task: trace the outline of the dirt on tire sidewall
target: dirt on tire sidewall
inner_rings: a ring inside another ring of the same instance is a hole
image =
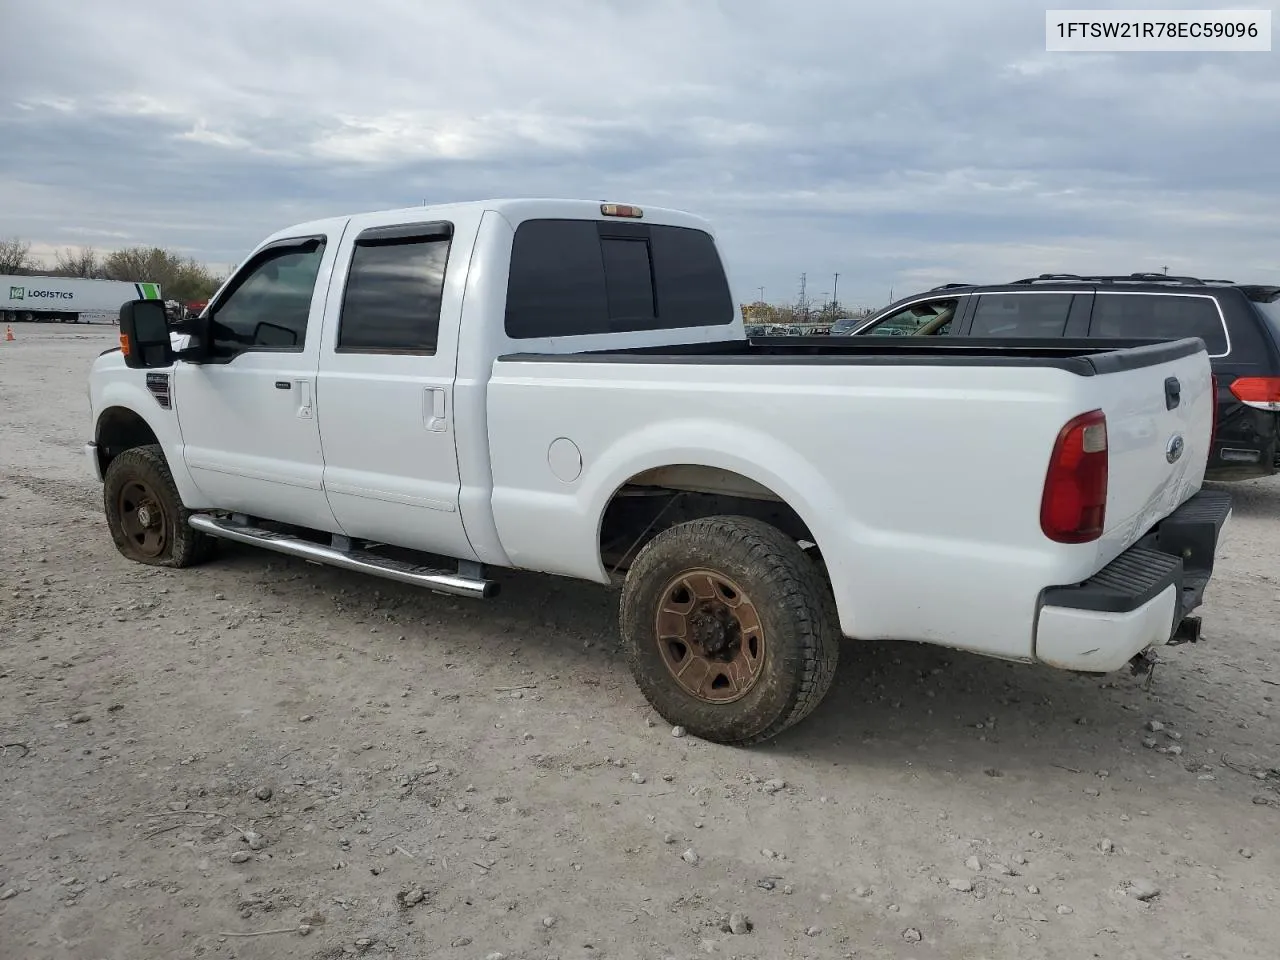
[[[816,570],[804,552],[777,529],[754,519],[729,517],[688,521],[657,536],[641,552],[629,573],[620,606],[619,622],[628,664],[638,687],[663,719],[701,738],[722,744],[744,746],[773,736],[802,719],[817,702],[806,702],[807,686],[825,674],[827,684],[834,667],[837,626],[830,619],[834,610],[821,597]],[[758,611],[765,637],[763,663],[758,679],[745,695],[729,703],[711,703],[691,695],[677,682],[661,655],[654,622],[668,584],[688,569],[715,569],[740,585]]]
[[[206,557],[212,549],[205,538],[186,524],[189,513],[183,505],[159,446],[145,446],[126,450],[115,457],[104,473],[103,504],[110,535],[120,553],[131,561],[153,566],[182,567],[193,565]],[[154,494],[156,503],[164,514],[167,536],[165,548],[161,553],[149,556],[136,549],[121,524],[120,495],[123,487],[136,480],[141,481]]]

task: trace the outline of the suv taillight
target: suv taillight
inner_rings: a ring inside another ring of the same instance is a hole
[[[1280,377],[1241,377],[1233,381],[1230,387],[1231,393],[1241,402],[1251,407],[1267,411],[1280,412]]]
[[[1043,490],[1040,518],[1042,531],[1051,540],[1062,543],[1085,543],[1098,539],[1104,531],[1109,462],[1106,418],[1103,410],[1095,410],[1073,418],[1060,431],[1051,456]]]

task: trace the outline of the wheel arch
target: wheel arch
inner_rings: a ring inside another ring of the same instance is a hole
[[[133,386],[116,382],[108,384],[101,394],[94,393],[95,406],[101,409],[94,422],[94,439],[100,475],[104,476],[112,460],[128,449],[154,444],[160,446],[174,482],[185,505],[192,509],[206,509],[213,506],[198,488],[184,462],[182,441],[175,412],[161,409],[150,396],[145,397],[156,409],[149,414],[140,411],[137,395]]]
[[[97,418],[94,437],[99,465],[104,475],[111,462],[125,450],[148,445],[162,445],[157,432],[145,418],[130,407],[119,405],[113,405],[103,410]]]
[[[615,486],[599,515],[596,535],[603,556],[606,545],[617,536],[626,536],[628,524],[624,508],[633,503],[644,506],[646,501],[657,501],[656,509],[636,511],[646,522],[635,534],[634,545],[627,551],[630,558],[661,532],[680,522],[725,514],[736,514],[766,519],[798,541],[817,542],[810,525],[788,501],[765,483],[746,474],[728,468],[701,463],[672,463],[640,470]]]
[[[816,545],[830,579],[842,628],[847,634],[852,626],[848,563],[840,532],[850,526],[846,507],[818,467],[779,439],[744,427],[686,421],[678,425],[658,424],[617,443],[597,460],[595,473],[600,478],[586,498],[589,514],[595,517],[595,545],[600,581],[607,582],[611,574],[602,549],[617,502],[639,488],[676,491],[689,495],[684,498],[702,506],[681,520],[735,511],[730,508],[756,505],[745,514],[761,518],[761,511],[771,513],[778,526],[798,540],[805,539]],[[644,543],[665,526],[659,526],[645,534]],[[730,441],[708,445],[708,438],[726,438]],[[743,456],[738,450],[751,450],[751,457]]]

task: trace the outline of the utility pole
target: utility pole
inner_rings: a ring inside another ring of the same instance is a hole
[[[1167,265],[1161,268],[1164,275],[1168,275],[1168,266]]]
[[[808,318],[807,287],[807,274],[802,273],[800,280],[800,294],[797,306],[797,311],[801,322],[806,322]]]
[[[834,305],[838,306],[838,279],[840,274],[838,272],[834,274],[832,297],[833,306]]]

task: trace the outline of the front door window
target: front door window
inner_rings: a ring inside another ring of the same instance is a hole
[[[867,329],[864,335],[893,336],[947,335],[950,331],[959,303],[959,298],[945,298],[914,303],[890,315]]]

